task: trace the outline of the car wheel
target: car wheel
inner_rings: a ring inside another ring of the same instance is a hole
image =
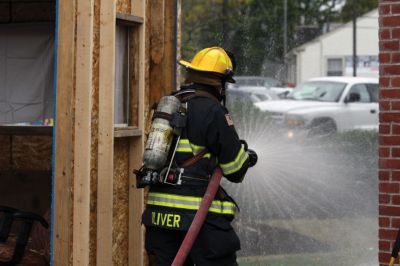
[[[330,118],[326,118],[324,119],[318,119],[312,122],[311,127],[309,131],[309,136],[329,136],[335,133],[336,133],[337,129],[335,122],[331,119]]]

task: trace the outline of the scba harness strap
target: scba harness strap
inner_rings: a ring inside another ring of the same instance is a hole
[[[195,89],[187,89],[191,86],[182,89],[182,90],[171,95],[162,97],[157,105],[153,105],[151,112],[152,121],[148,126],[148,136],[144,153],[142,167],[138,170],[134,170],[137,180],[137,188],[143,188],[149,185],[181,185],[183,182],[192,184],[194,179],[208,181],[209,176],[195,177],[183,175],[185,168],[189,167],[204,158],[211,160],[211,155],[205,147],[198,146],[191,144],[194,148],[189,151],[192,155],[179,165],[176,161],[175,156],[179,149],[183,129],[186,128],[188,101],[197,96],[204,96],[210,98],[219,103],[218,98],[209,93],[201,91],[195,87]]]
[[[186,127],[186,116],[187,108],[182,106],[178,112],[171,115],[167,113],[161,112],[155,110],[156,106],[153,106],[154,111],[153,115],[152,120],[156,118],[162,118],[168,120],[174,128],[174,133],[179,136],[180,136],[183,128]],[[188,89],[185,88],[182,90],[172,94],[174,96],[179,99],[182,104],[187,103],[191,99],[195,97],[207,97],[220,104],[220,101],[216,97],[211,94],[207,92],[202,90]],[[193,156],[183,162],[180,167],[185,168],[192,166],[200,160],[208,153],[208,149],[204,148],[200,152],[194,153],[193,151]],[[180,115],[183,113],[184,115]]]

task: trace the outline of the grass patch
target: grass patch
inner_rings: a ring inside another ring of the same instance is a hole
[[[316,240],[322,243],[327,244],[333,248],[332,252],[297,253],[273,255],[241,257],[238,259],[239,265],[244,266],[266,265],[271,266],[302,266],[325,265],[336,266],[361,265],[366,266],[373,265],[377,265],[377,230],[377,219],[371,218],[358,217],[356,218],[318,219],[268,220],[255,222],[255,226],[260,225],[265,225],[290,231],[294,234],[299,234]],[[274,241],[281,241],[278,239],[272,239],[270,243],[272,246]]]
[[[375,252],[370,252],[369,256],[365,256],[365,252],[348,252],[326,253],[302,254],[274,255],[262,257],[243,257],[238,259],[238,264],[241,266],[266,266],[264,265],[273,266],[320,266],[324,265],[335,266],[363,265],[364,266],[371,265],[377,265],[377,262],[374,263],[373,256],[374,254],[376,258]]]

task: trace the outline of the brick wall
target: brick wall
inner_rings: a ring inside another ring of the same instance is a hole
[[[379,56],[380,64],[380,116],[379,139],[379,259],[380,265],[388,265],[390,259],[390,255],[400,224],[400,0],[380,0],[379,7],[379,28],[380,52]]]

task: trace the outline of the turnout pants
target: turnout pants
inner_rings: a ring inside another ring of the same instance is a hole
[[[200,266],[234,266],[238,265],[236,261],[236,251],[240,249],[240,242],[238,237],[229,223],[222,225],[205,222],[196,239],[191,250],[186,259],[185,266],[193,265]],[[167,229],[150,226],[146,226],[146,232],[145,247],[150,257],[153,257],[157,266],[170,266],[177,253],[187,231]]]

